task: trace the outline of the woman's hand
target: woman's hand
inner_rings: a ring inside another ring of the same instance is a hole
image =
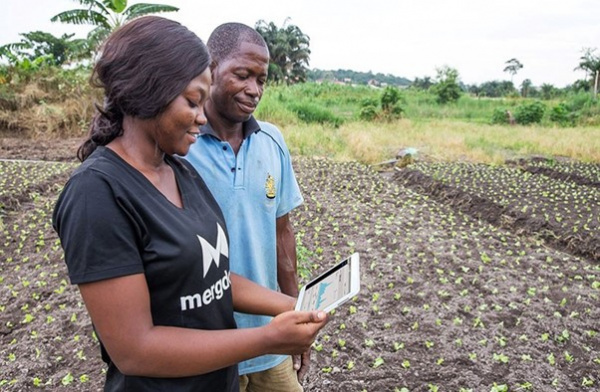
[[[321,311],[289,311],[276,316],[269,324],[264,327],[268,338],[266,340],[270,346],[269,352],[277,354],[286,354],[291,355],[304,353],[310,348],[320,330],[325,326],[328,320],[326,313]]]

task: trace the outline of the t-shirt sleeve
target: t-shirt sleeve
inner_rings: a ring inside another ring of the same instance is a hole
[[[286,214],[303,203],[303,199],[293,168],[290,153],[284,141],[282,139],[280,143],[282,161],[281,163],[282,167],[282,174],[280,190],[280,202],[277,209],[276,216],[278,218]]]
[[[126,199],[118,195],[106,179],[101,175],[92,171],[88,171],[76,175],[68,181],[56,204],[53,216],[53,223],[61,241],[70,278],[72,284],[79,284],[139,273],[143,273],[144,270],[140,255],[141,239],[140,228],[136,225],[133,213]]]

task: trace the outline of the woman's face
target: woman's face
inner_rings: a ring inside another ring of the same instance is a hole
[[[166,109],[157,119],[157,127],[155,135],[156,141],[160,149],[164,152],[170,155],[186,155],[191,144],[195,142],[196,138],[199,133],[199,126],[204,125],[207,121],[205,116],[203,107],[205,102],[209,95],[211,82],[211,74],[208,68],[192,80],[177,98],[172,101]]]

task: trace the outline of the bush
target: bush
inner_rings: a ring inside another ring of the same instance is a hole
[[[362,120],[370,121],[374,120],[377,116],[378,114],[378,110],[376,106],[377,105],[368,104],[366,105],[361,107],[359,114],[359,118]]]
[[[515,113],[515,119],[518,124],[526,125],[536,123],[540,123],[543,117],[546,107],[541,101],[533,101],[535,102],[527,103],[523,104],[517,107]]]
[[[378,119],[387,121],[400,118],[404,111],[403,107],[399,104],[400,102],[404,103],[404,100],[399,89],[397,87],[390,86],[386,87],[378,100],[371,97],[362,99],[359,114],[359,119],[369,121]]]
[[[290,105],[289,109],[293,111],[301,121],[308,123],[318,123],[322,124],[327,123],[337,127],[343,123],[342,119],[323,107],[309,102],[298,102]]]
[[[401,117],[404,112],[404,108],[400,105],[396,104],[384,112],[387,119],[396,119]]]
[[[555,122],[563,126],[573,125],[576,117],[576,114],[570,110],[568,106],[564,103],[559,103],[559,104],[551,108],[549,117],[551,121]]]
[[[597,101],[589,94],[591,93],[582,92],[584,93],[579,93],[571,95],[568,98],[566,104],[569,107],[570,111],[579,111],[587,109],[597,105]]]
[[[398,88],[391,86],[387,86],[384,90],[380,99],[381,103],[382,110],[387,111],[392,111],[392,108],[399,102],[400,98],[400,92]]]
[[[360,107],[363,107],[372,106],[376,108],[379,106],[379,102],[377,98],[373,97],[369,97],[367,98],[363,98],[360,102]]]
[[[506,109],[500,108],[495,108],[492,115],[491,123],[494,124],[507,124],[509,123],[508,118],[506,111]]]
[[[446,104],[456,102],[460,97],[462,93],[459,85],[455,83],[449,82],[440,82],[432,87],[432,91],[437,95],[437,102],[440,104]]]

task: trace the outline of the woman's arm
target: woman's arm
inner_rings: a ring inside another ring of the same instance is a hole
[[[231,273],[233,302],[234,309],[239,312],[253,314],[274,316],[287,311],[293,310],[296,302],[296,298],[269,289],[257,284],[254,282],[237,274]]]
[[[148,289],[143,273],[79,285],[80,291],[97,332],[115,365],[123,374],[152,377],[183,377],[201,374],[232,365],[243,360],[269,353],[291,354],[304,352],[312,343],[318,332],[326,323],[326,315],[322,312],[287,312],[275,318],[269,325],[259,328],[212,331],[173,327],[153,326]],[[291,302],[283,297],[257,308],[275,311],[291,307]],[[250,286],[232,275],[232,281],[240,285],[238,294],[245,293]],[[252,308],[251,301],[243,300],[243,304]]]

